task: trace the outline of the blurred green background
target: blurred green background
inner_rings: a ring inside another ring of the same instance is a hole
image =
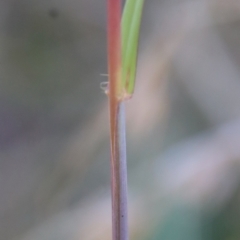
[[[0,226],[1,240],[111,240],[111,216],[108,111],[107,98],[99,86],[108,79],[100,74],[107,74],[106,43],[106,0],[0,0]],[[146,0],[142,22],[136,90],[133,99],[127,102],[127,130],[129,181],[129,206],[130,234],[132,240],[240,240],[240,12],[240,2],[233,0]]]

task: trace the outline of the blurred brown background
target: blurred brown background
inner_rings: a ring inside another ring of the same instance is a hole
[[[108,115],[107,99],[100,87],[101,82],[107,81],[107,77],[101,75],[107,73],[106,58],[106,1],[102,0],[0,0],[0,7],[0,237],[4,240],[111,240],[111,214],[109,164]],[[240,48],[240,2],[236,0],[146,0],[142,23],[136,91],[132,100],[127,103],[129,190],[129,202],[131,239],[146,240],[240,240]]]

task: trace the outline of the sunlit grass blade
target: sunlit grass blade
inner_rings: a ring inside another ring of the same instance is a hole
[[[133,93],[135,84],[135,80],[137,64],[137,59],[138,45],[140,26],[142,13],[144,2],[144,0],[127,0],[124,9],[122,17],[121,33],[122,47],[122,88],[124,92],[125,97],[130,97]]]

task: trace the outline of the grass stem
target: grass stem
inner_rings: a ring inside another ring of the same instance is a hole
[[[127,202],[127,170],[126,147],[126,140],[125,117],[125,111],[124,102],[118,102],[116,110],[116,123],[115,125],[116,133],[113,140],[114,143],[113,150],[116,153],[112,155],[111,164],[111,172],[112,194],[112,226],[113,240],[128,240],[128,225]]]

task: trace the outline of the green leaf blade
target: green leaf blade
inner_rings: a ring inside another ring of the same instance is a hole
[[[145,0],[127,0],[125,5],[123,14],[122,19],[122,85],[127,95],[130,96],[133,94],[134,90],[136,73],[137,65],[137,59],[138,45],[140,26],[144,1]]]

